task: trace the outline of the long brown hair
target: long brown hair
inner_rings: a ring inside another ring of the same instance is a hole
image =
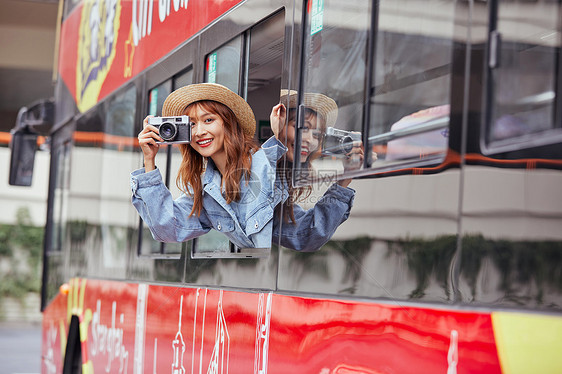
[[[240,184],[244,178],[249,182],[251,172],[252,154],[260,148],[255,140],[248,135],[244,133],[234,114],[226,105],[214,101],[206,100],[193,103],[186,107],[184,114],[188,115],[194,109],[199,107],[220,117],[224,126],[224,148],[227,160],[226,169],[221,179],[221,188],[227,203],[240,200]],[[204,158],[188,144],[179,144],[182,158],[176,182],[177,187],[185,193],[193,197],[194,203],[190,216],[194,214],[200,216],[203,205],[203,194],[202,177],[206,164]]]

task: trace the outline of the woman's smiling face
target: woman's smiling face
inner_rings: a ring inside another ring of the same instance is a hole
[[[303,127],[301,130],[301,143],[300,162],[303,163],[307,161],[308,157],[318,149],[320,142],[321,133],[318,127],[318,115],[313,111],[309,109],[305,111],[305,117]],[[288,147],[287,157],[289,161],[293,162],[294,148],[296,128],[296,110],[290,110],[289,113],[287,133],[287,149]]]
[[[223,119],[216,113],[206,108],[200,103],[194,103],[188,109],[186,113],[190,118],[192,129],[192,138],[191,145],[195,151],[204,157],[210,157],[221,170],[219,165],[226,161],[226,153],[224,147],[224,141],[225,135]]]

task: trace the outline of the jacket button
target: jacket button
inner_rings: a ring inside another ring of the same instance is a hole
[[[258,222],[256,219],[254,227],[257,229],[259,226]]]
[[[221,231],[219,230],[221,230],[221,226],[220,221],[217,226],[217,230]]]

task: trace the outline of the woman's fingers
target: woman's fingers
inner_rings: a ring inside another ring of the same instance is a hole
[[[160,133],[159,132],[157,128],[152,125],[145,125],[145,126],[138,135],[139,141],[143,138],[152,138],[158,141],[162,142],[163,140],[158,134]]]
[[[286,114],[286,109],[284,105],[280,103],[274,106],[270,115],[270,121],[273,132],[277,138],[279,134],[284,126]]]

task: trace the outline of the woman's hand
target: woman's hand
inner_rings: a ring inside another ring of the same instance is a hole
[[[158,141],[163,141],[163,139],[158,135],[159,133],[157,128],[153,126],[148,124],[148,118],[152,117],[154,116],[147,116],[143,122],[143,130],[139,133],[138,138],[139,144],[144,155],[144,159],[145,171],[147,172],[151,171],[155,169],[155,157],[159,149],[159,144],[155,143]]]
[[[282,104],[276,104],[272,109],[270,116],[270,121],[272,130],[276,138],[281,141],[280,136],[285,125],[286,117],[286,107]]]
[[[363,165],[364,155],[364,147],[362,141],[358,140],[353,142],[352,150],[346,154],[343,160],[344,172],[346,172],[360,169]],[[341,187],[347,187],[351,183],[352,179],[344,179],[337,182]]]
[[[343,160],[344,171],[351,171],[359,169],[362,167],[364,158],[364,149],[362,141],[357,140],[353,142],[353,144],[351,151],[345,155],[345,157]]]

